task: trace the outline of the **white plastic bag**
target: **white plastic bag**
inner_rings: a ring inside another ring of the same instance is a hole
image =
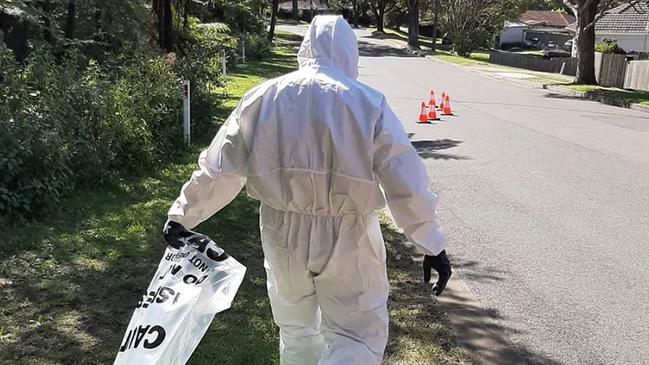
[[[137,305],[119,349],[114,365],[173,365],[186,363],[207,330],[215,314],[229,308],[245,274],[246,268],[227,254],[211,240],[204,240],[193,245],[186,245],[180,249],[167,248],[156,273],[141,301]]]

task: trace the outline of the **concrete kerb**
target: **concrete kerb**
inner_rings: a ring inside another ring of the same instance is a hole
[[[435,298],[437,304],[449,321],[451,331],[469,356],[476,364],[485,365],[524,364],[525,360],[503,334],[502,329],[491,317],[488,310],[481,305],[456,270],[453,274],[441,296]],[[412,257],[414,263],[421,265],[422,257]],[[409,242],[403,242],[406,246],[414,249],[414,245]],[[391,217],[388,209],[386,214]]]
[[[552,92],[563,95],[576,97],[599,102],[605,104],[614,106],[621,107],[643,112],[649,113],[649,107],[641,104],[635,103],[628,103],[620,99],[616,98],[609,97],[601,95],[593,95],[569,89],[565,87],[560,85],[548,84],[544,84],[542,88]]]
[[[488,310],[483,307],[476,299],[466,284],[455,271],[443,294],[437,298],[438,305],[445,313],[449,321],[451,328],[459,342],[467,351],[470,357],[479,364],[486,365],[519,364],[525,363],[524,359],[505,337],[499,327],[491,317]]]
[[[477,364],[484,365],[521,364],[526,363],[524,358],[515,349],[502,332],[502,327],[498,325],[490,315],[488,310],[481,305],[456,270],[453,274],[441,296],[434,298],[436,304],[449,321],[451,331],[468,356]],[[424,255],[410,257],[416,265],[420,265]],[[414,243],[404,242],[407,247],[414,249]],[[437,280],[433,277],[432,281]]]

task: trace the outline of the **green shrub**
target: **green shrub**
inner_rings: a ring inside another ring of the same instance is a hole
[[[0,43],[0,169],[3,173],[0,179],[0,213],[22,213],[29,214],[40,209],[51,201],[56,201],[65,187],[70,172],[66,163],[69,153],[66,145],[62,127],[50,114],[42,101],[43,96],[38,87],[41,83],[46,85],[52,82],[49,78],[35,79],[34,75],[41,75],[44,69],[51,65],[50,60],[43,60],[43,67],[22,70],[15,61],[12,53]]]
[[[0,45],[0,166],[4,176],[0,179],[0,215],[34,216],[44,212],[68,190],[80,186],[96,186],[124,173],[132,175],[154,166],[178,147],[180,139],[180,101],[174,70],[159,57],[142,55],[118,62],[124,66],[101,66],[92,61],[80,67],[80,58],[73,54],[56,61],[49,52],[35,50],[23,64],[16,63],[10,51]]]
[[[407,23],[408,19],[408,10],[406,2],[395,2],[393,6],[385,15],[385,26],[392,29],[399,30],[400,26]]]
[[[271,44],[265,35],[255,34],[246,34],[243,38],[245,42],[245,47],[246,57],[247,57],[253,60],[261,60],[270,53],[271,49]]]
[[[603,38],[602,43],[595,45],[595,51],[606,54],[626,54],[626,51],[620,47],[615,39]]]
[[[242,0],[238,1],[227,1],[220,4],[224,22],[238,33],[252,33],[261,34],[265,33],[266,24],[265,21],[266,17],[265,14],[268,2],[264,0]]]

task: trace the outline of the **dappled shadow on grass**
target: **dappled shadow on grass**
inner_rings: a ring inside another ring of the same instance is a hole
[[[234,68],[234,72],[241,74],[247,74],[267,78],[273,78],[294,71],[297,65],[295,62],[297,51],[302,41],[302,37],[295,34],[283,32],[277,32],[275,42],[275,52],[265,56],[261,60],[244,64],[239,64]]]
[[[6,229],[1,248],[0,278],[4,280],[0,290],[4,302],[0,311],[3,339],[0,343],[0,361],[31,364],[70,363],[79,361],[88,364],[112,362],[134,307],[155,271],[165,247],[161,235],[161,229],[167,209],[193,168],[193,164],[177,164],[149,177],[103,193],[83,193],[83,198],[68,200],[65,211],[44,222]],[[246,364],[275,364],[277,341],[268,303],[265,299],[264,275],[258,234],[256,202],[241,196],[217,216],[197,228],[212,237],[250,269],[233,309],[218,316],[192,360],[191,364],[238,364],[242,358]]]
[[[358,43],[359,55],[365,57],[422,57],[411,52],[404,48],[399,48],[391,46],[383,45],[379,45],[367,43],[362,41]]]
[[[236,95],[224,95],[218,108],[213,110],[214,128],[193,139],[199,143],[188,152],[179,153],[172,161],[166,161],[163,169],[108,186],[97,186],[95,191],[80,190],[63,200],[58,212],[39,222],[3,222],[3,239],[0,243],[0,295],[2,302],[0,309],[0,362],[27,364],[59,364],[64,363],[103,364],[112,363],[133,310],[155,271],[165,247],[161,233],[167,209],[192,171],[199,151],[213,136],[218,127],[231,111],[243,90],[236,89]],[[277,332],[273,324],[265,287],[265,277],[257,224],[257,204],[242,194],[230,206],[196,229],[211,236],[249,269],[232,309],[218,315],[189,364],[253,364],[264,365],[277,363]],[[260,79],[293,70],[294,53],[287,52],[292,44],[286,44],[283,52],[276,52],[262,63],[251,63],[236,77],[245,78],[245,71],[254,77],[244,87],[250,87]]]
[[[390,280],[390,295],[388,304],[390,315],[390,336],[385,357],[384,365],[408,365],[451,364],[466,363],[467,357],[457,345],[444,315],[429,297],[430,286],[424,284],[421,278],[422,274],[419,263],[412,261],[415,254],[412,249],[405,245],[405,237],[387,224],[382,224],[382,229],[387,248],[388,273]]]
[[[10,341],[0,341],[0,361],[28,364],[80,363],[89,364],[103,364],[112,362],[135,305],[152,277],[164,249],[160,229],[168,206],[193,168],[193,164],[175,164],[163,171],[110,192],[87,194],[69,203],[70,212],[63,212],[46,223],[34,223],[27,227],[14,227],[7,232],[9,246],[25,245],[10,251],[3,246],[3,259],[0,265],[0,278],[11,280],[11,284],[0,287],[3,300],[0,316],[4,334],[11,333]],[[260,246],[257,203],[242,194],[216,216],[200,225],[197,230],[209,235],[249,269],[231,310],[218,314],[189,364],[277,364],[277,330],[274,325],[266,292],[262,250]],[[393,320],[390,355],[393,359],[412,357],[410,345],[422,348],[426,359],[448,359],[457,356],[447,354],[457,352],[438,313],[429,310],[427,299],[422,293],[412,295],[422,286],[410,272],[412,266],[394,259],[397,248],[390,247],[390,275],[394,286],[390,305]]]
[[[400,30],[391,29],[386,32],[380,32],[376,31],[372,32],[371,36],[363,37],[363,38],[386,39],[390,39],[402,41],[407,42],[408,40],[408,33]],[[419,42],[420,46],[431,48],[432,46],[432,39],[428,39],[420,37]],[[438,44],[436,45],[438,48],[442,45]]]

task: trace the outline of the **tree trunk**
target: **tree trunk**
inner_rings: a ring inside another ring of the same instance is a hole
[[[279,4],[279,0],[272,0],[271,8],[271,19],[269,31],[267,39],[271,42],[273,41],[276,23]]]
[[[408,10],[408,44],[409,48],[418,50],[420,49],[418,39],[419,8],[418,0],[407,0]]]
[[[67,8],[66,25],[64,35],[65,38],[70,39],[74,38],[76,11],[76,7],[75,0],[69,0]]]
[[[595,29],[594,25],[590,26],[588,25],[594,22],[597,12],[597,0],[579,10],[581,10],[577,21],[577,32],[578,36],[576,40],[577,44],[577,63],[576,84],[597,84],[595,75],[594,60]]]
[[[298,0],[292,0],[292,18],[297,21],[299,21],[299,13]]]
[[[164,19],[164,8],[163,4],[164,0],[153,0],[154,4],[153,9],[156,15],[158,35],[158,41],[160,49],[165,50],[165,42]]]
[[[48,0],[41,1],[42,14],[41,19],[43,23],[43,37],[48,43],[53,44],[53,38],[51,30],[51,17],[52,15],[50,9],[50,1]]]
[[[361,0],[355,0],[352,2],[353,24],[354,28],[359,28],[359,22],[360,4],[359,4]]]
[[[102,35],[105,34],[101,31],[103,26],[102,21],[102,11],[101,7],[96,7],[95,12],[94,10],[93,18],[95,29],[93,39],[96,40],[101,40],[103,39]],[[156,1],[158,0],[153,0]]]
[[[373,11],[375,16],[377,31],[378,32],[384,33],[384,22],[385,8],[379,3],[377,8],[374,8]]]
[[[19,62],[23,62],[27,56],[29,48],[28,47],[28,30],[26,24],[16,17],[2,12],[0,12],[0,38],[2,38],[2,34],[4,34],[4,41],[7,47],[13,51],[15,59]]]
[[[435,1],[434,6],[434,21],[433,25],[432,42],[432,51],[436,51],[436,40],[438,32],[438,24],[439,4],[439,0],[433,0]]]
[[[192,1],[190,0],[185,0],[183,10],[183,29],[186,30],[188,29],[189,23],[188,25],[189,19],[189,14],[190,6]]]
[[[419,16],[420,18],[420,9],[421,1],[417,1],[416,4],[415,10],[416,18],[416,23],[415,25],[417,38],[419,37],[420,31]]]
[[[173,36],[172,11],[171,0],[164,0],[164,13],[163,22],[164,44],[164,50],[168,52],[172,51],[173,47]]]

